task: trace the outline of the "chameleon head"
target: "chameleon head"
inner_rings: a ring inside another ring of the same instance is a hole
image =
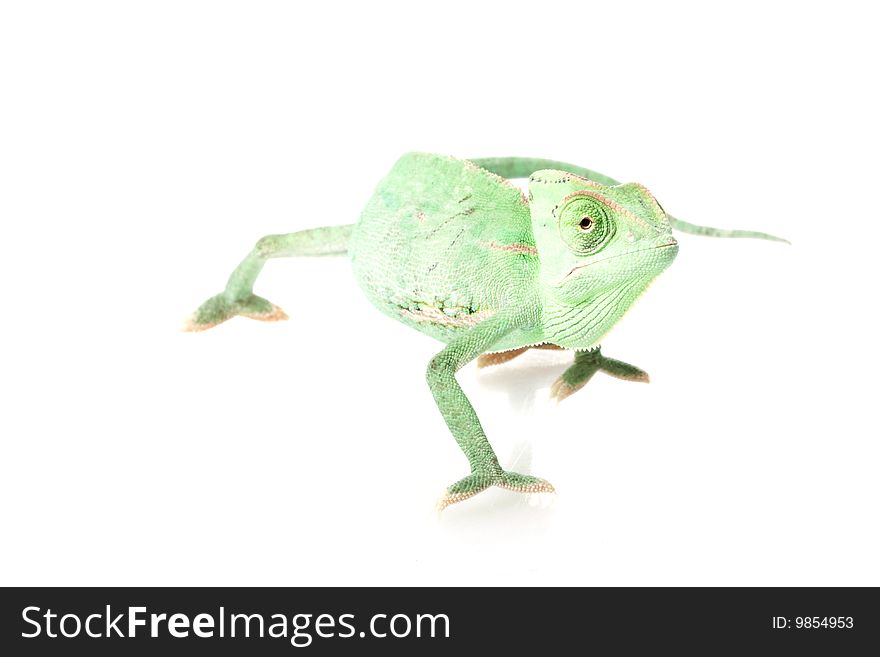
[[[541,263],[541,287],[550,302],[566,305],[577,305],[616,291],[614,304],[623,305],[618,317],[675,258],[678,248],[665,212],[650,192],[641,185],[632,183],[607,186],[561,171],[543,170],[533,173],[529,181],[529,200],[534,235]]]

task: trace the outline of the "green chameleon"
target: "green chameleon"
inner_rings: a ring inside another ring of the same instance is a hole
[[[456,379],[456,372],[475,358],[480,366],[502,363],[532,348],[573,349],[575,360],[552,387],[552,395],[561,400],[583,387],[598,370],[631,381],[648,381],[645,371],[600,354],[599,342],[657,276],[671,264],[679,250],[671,228],[702,235],[784,240],[764,233],[722,230],[689,224],[669,216],[646,188],[634,183],[622,184],[602,174],[560,162],[515,157],[463,160],[433,154],[409,153],[400,158],[369,200],[357,224],[319,228],[263,237],[230,277],[224,291],[199,307],[187,324],[187,330],[205,330],[237,315],[268,321],[288,318],[275,304],[253,294],[253,285],[266,261],[275,257],[349,255],[357,280],[372,303],[389,316],[447,344],[427,365],[427,382],[446,423],[469,462],[471,473],[447,488],[438,505],[440,509],[470,497],[493,485],[519,492],[554,492],[545,479],[503,470],[476,414]],[[528,197],[506,179],[528,177]]]

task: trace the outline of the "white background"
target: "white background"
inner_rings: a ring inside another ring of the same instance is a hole
[[[0,584],[298,584],[880,585],[877,395],[878,128],[876,20],[856,3],[730,3],[486,3],[8,2],[0,11],[0,278],[2,285]],[[671,213],[697,223],[764,230],[791,238],[793,245],[682,236],[679,259],[606,340],[604,352],[647,369],[654,382],[641,386],[598,375],[587,388],[558,406],[548,400],[548,389],[567,357],[538,353],[491,372],[466,368],[459,376],[505,466],[548,478],[559,491],[552,508],[531,507],[524,496],[494,489],[436,516],[433,505],[442,489],[467,471],[423,380],[426,362],[441,345],[377,313],[358,290],[345,259],[273,261],[266,268],[256,291],[286,309],[292,321],[269,325],[239,318],[204,334],[179,333],[182,320],[203,300],[221,290],[229,273],[260,235],[355,221],[377,180],[408,149],[461,156],[524,155],[568,160],[650,188]]]

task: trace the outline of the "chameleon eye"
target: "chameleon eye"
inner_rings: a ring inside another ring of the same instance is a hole
[[[610,208],[600,200],[587,193],[575,193],[565,199],[561,205],[554,209],[554,214],[557,218],[561,237],[574,253],[583,256],[598,252],[606,245],[614,234],[616,227],[614,218]]]

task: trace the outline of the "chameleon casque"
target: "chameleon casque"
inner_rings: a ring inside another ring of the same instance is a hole
[[[533,347],[574,350],[574,361],[550,390],[559,401],[583,387],[598,370],[626,380],[648,381],[645,371],[600,354],[599,342],[656,277],[672,263],[679,249],[671,229],[702,235],[786,240],[762,233],[724,230],[692,225],[669,216],[646,188],[634,183],[622,184],[602,174],[561,162],[516,157],[465,160],[425,153],[409,153],[400,158],[369,200],[357,224],[327,227],[263,237],[230,277],[224,291],[201,305],[186,325],[189,330],[205,330],[237,315],[268,321],[288,318],[275,304],[253,294],[253,285],[265,262],[275,257],[349,255],[357,280],[371,302],[385,314],[447,344],[427,365],[427,382],[446,423],[470,463],[470,474],[447,488],[438,505],[441,509],[494,486],[521,492],[553,492],[552,484],[538,477],[503,470],[486,436],[477,415],[455,378],[456,371],[476,358],[480,366],[502,363]],[[528,197],[507,179],[528,177]]]

